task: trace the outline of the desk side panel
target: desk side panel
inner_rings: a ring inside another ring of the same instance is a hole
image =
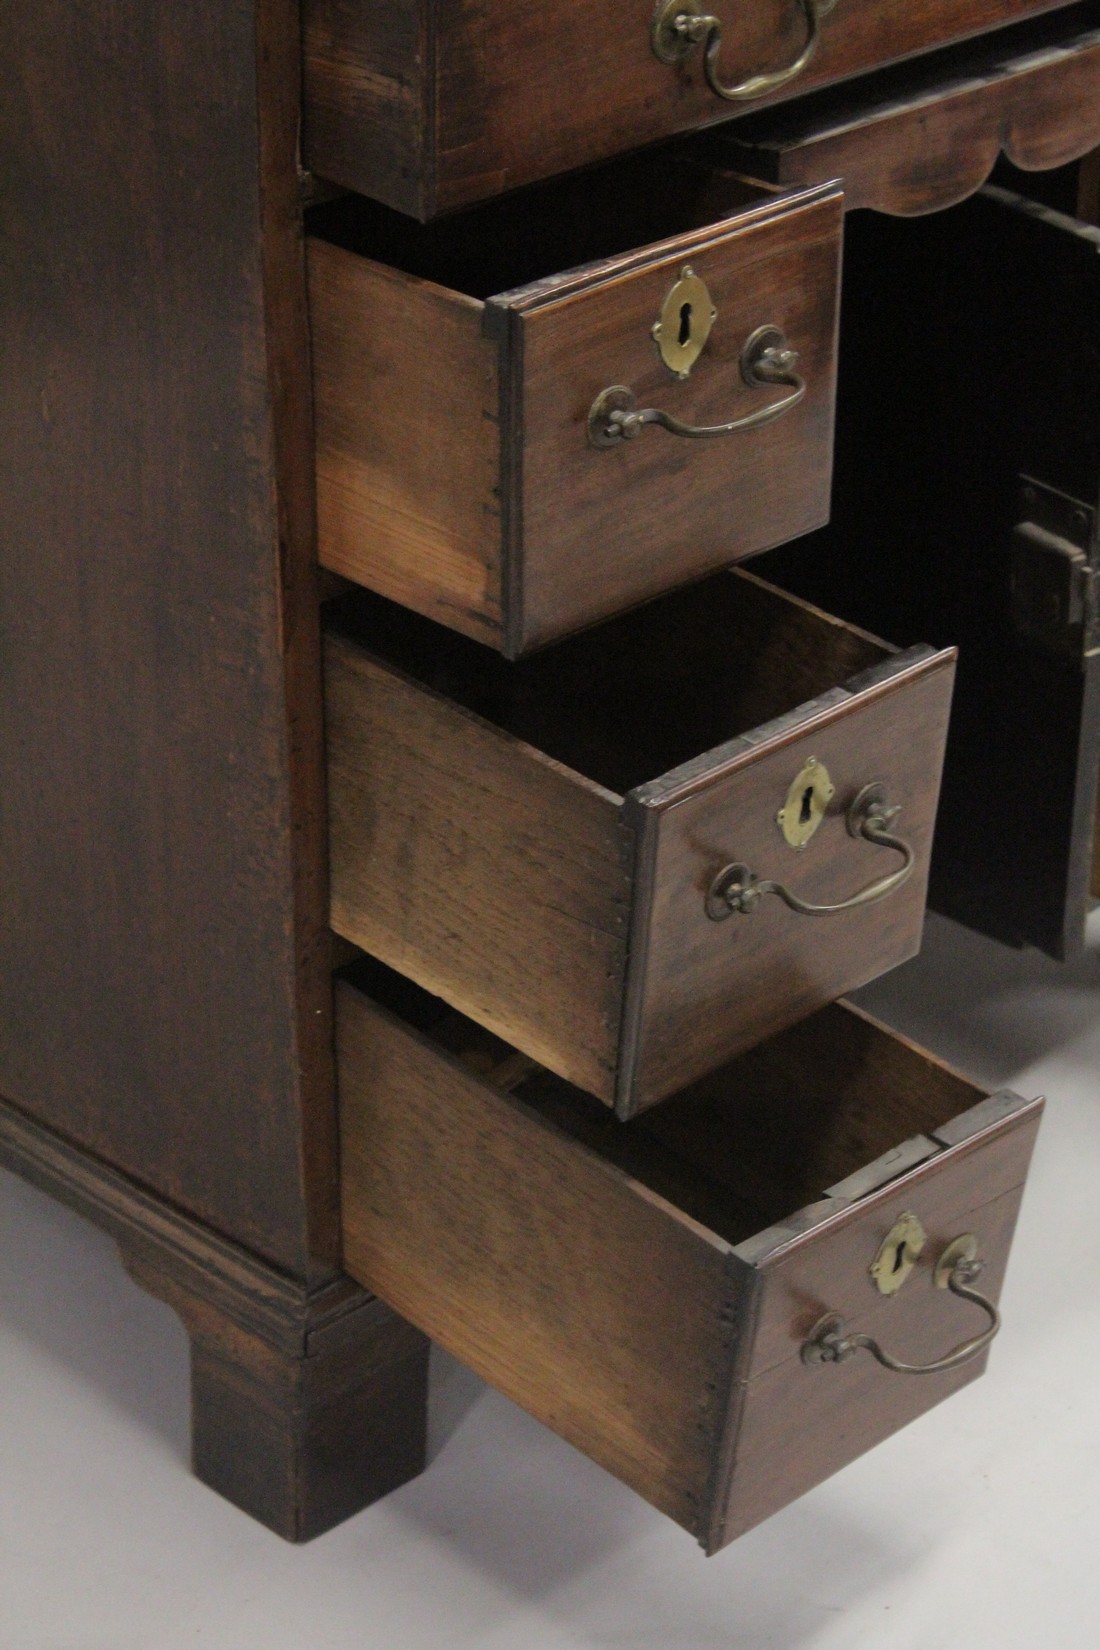
[[[293,0],[198,0],[186,7],[8,0],[0,19],[0,575],[0,1091],[17,1106],[278,1266],[299,1276],[335,1255],[331,1092],[325,947],[316,612],[309,567],[312,500],[304,299],[295,171],[299,25]]]

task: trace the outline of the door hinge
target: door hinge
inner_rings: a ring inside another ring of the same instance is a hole
[[[1017,504],[1017,518],[1012,535],[1010,578],[1012,619],[1016,634],[1062,657],[1081,662],[1100,651],[1100,567],[1097,563],[1097,510],[1026,476],[1021,476]]]

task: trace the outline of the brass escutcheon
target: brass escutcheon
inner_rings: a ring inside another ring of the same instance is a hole
[[[717,312],[706,284],[689,265],[685,267],[665,298],[659,317],[651,329],[662,361],[669,371],[682,380],[687,378],[705,346],[717,317]]]
[[[918,1217],[913,1212],[905,1212],[899,1218],[882,1243],[870,1267],[870,1274],[878,1290],[886,1296],[895,1294],[907,1280],[927,1240],[925,1231]]]
[[[797,850],[803,849],[816,833],[825,818],[828,805],[836,791],[827,768],[812,755],[793,780],[784,803],[777,813],[777,823],[787,844]]]

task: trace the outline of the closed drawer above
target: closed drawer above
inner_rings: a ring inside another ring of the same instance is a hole
[[[865,207],[905,217],[941,210],[970,196],[988,178],[1001,152],[1022,170],[1037,171],[1063,166],[1100,144],[1100,8],[1092,4],[1059,12],[1028,25],[808,100],[794,107],[738,123],[707,140],[706,147],[736,170],[785,187],[805,186],[817,180],[842,179],[846,209]]]
[[[594,11],[587,0],[547,0],[539,7],[508,0],[468,0],[460,5],[431,0],[305,0],[304,148],[306,164],[319,175],[422,219],[737,114],[746,109],[844,79],[1048,9],[1047,0],[922,0],[920,5],[886,6],[879,0],[764,0],[749,5],[699,0],[639,0]]]
[[[360,596],[346,603],[327,642],[326,692],[333,929],[627,1116],[657,1101],[763,1037],[911,956],[918,950],[955,655],[919,647],[901,653],[742,572],[733,570],[514,666],[395,607]]]
[[[818,525],[828,519],[841,206],[835,187],[782,196],[669,155],[621,165],[422,229],[364,201],[344,200],[315,213],[308,252],[315,387],[319,556],[326,567],[513,656]]]
[[[582,1095],[381,969],[366,977],[387,1007],[346,983],[337,992],[344,1256],[350,1275],[716,1551],[981,1373],[1042,1103],[984,1093],[857,1010],[832,1005],[634,1123],[619,1123]]]

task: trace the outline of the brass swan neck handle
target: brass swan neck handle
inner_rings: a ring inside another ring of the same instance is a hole
[[[706,914],[714,921],[722,921],[734,914],[748,915],[755,911],[764,895],[774,894],[795,913],[810,916],[832,915],[876,902],[893,893],[907,881],[915,866],[915,849],[889,829],[901,808],[889,805],[884,787],[877,783],[863,787],[849,806],[847,820],[849,834],[901,854],[903,862],[895,871],[868,884],[844,900],[829,904],[815,904],[805,901],[782,883],[758,878],[746,864],[738,862],[725,866],[712,880],[705,899]]]
[[[746,342],[741,357],[742,376],[751,389],[776,385],[790,385],[793,393],[723,424],[705,426],[689,424],[658,408],[638,408],[636,395],[627,385],[614,385],[602,391],[593,403],[588,414],[589,441],[595,448],[608,449],[637,438],[648,424],[658,426],[674,436],[695,440],[717,438],[767,425],[798,404],[806,394],[807,385],[797,370],[799,355],[788,346],[784,335],[777,327],[767,326],[757,329]]]
[[[711,91],[724,101],[743,102],[762,97],[783,87],[803,72],[816,54],[820,38],[821,20],[834,6],[837,0],[796,0],[806,22],[806,40],[796,58],[784,68],[754,75],[734,84],[724,84],[720,77],[719,60],[723,43],[723,25],[718,17],[704,11],[700,0],[659,0],[651,25],[651,45],[655,56],[666,64],[680,63],[699,45],[703,46],[705,75]]]
[[[988,1317],[988,1325],[982,1332],[962,1342],[940,1357],[923,1364],[913,1364],[894,1357],[871,1336],[861,1332],[848,1333],[841,1316],[831,1313],[820,1319],[801,1348],[802,1361],[807,1364],[842,1363],[861,1350],[867,1350],[882,1367],[894,1373],[909,1375],[935,1374],[953,1370],[979,1356],[989,1346],[1001,1328],[1001,1316],[995,1303],[972,1287],[983,1268],[983,1262],[978,1258],[976,1241],[970,1233],[949,1244],[937,1264],[934,1282],[959,1298],[980,1308]]]

